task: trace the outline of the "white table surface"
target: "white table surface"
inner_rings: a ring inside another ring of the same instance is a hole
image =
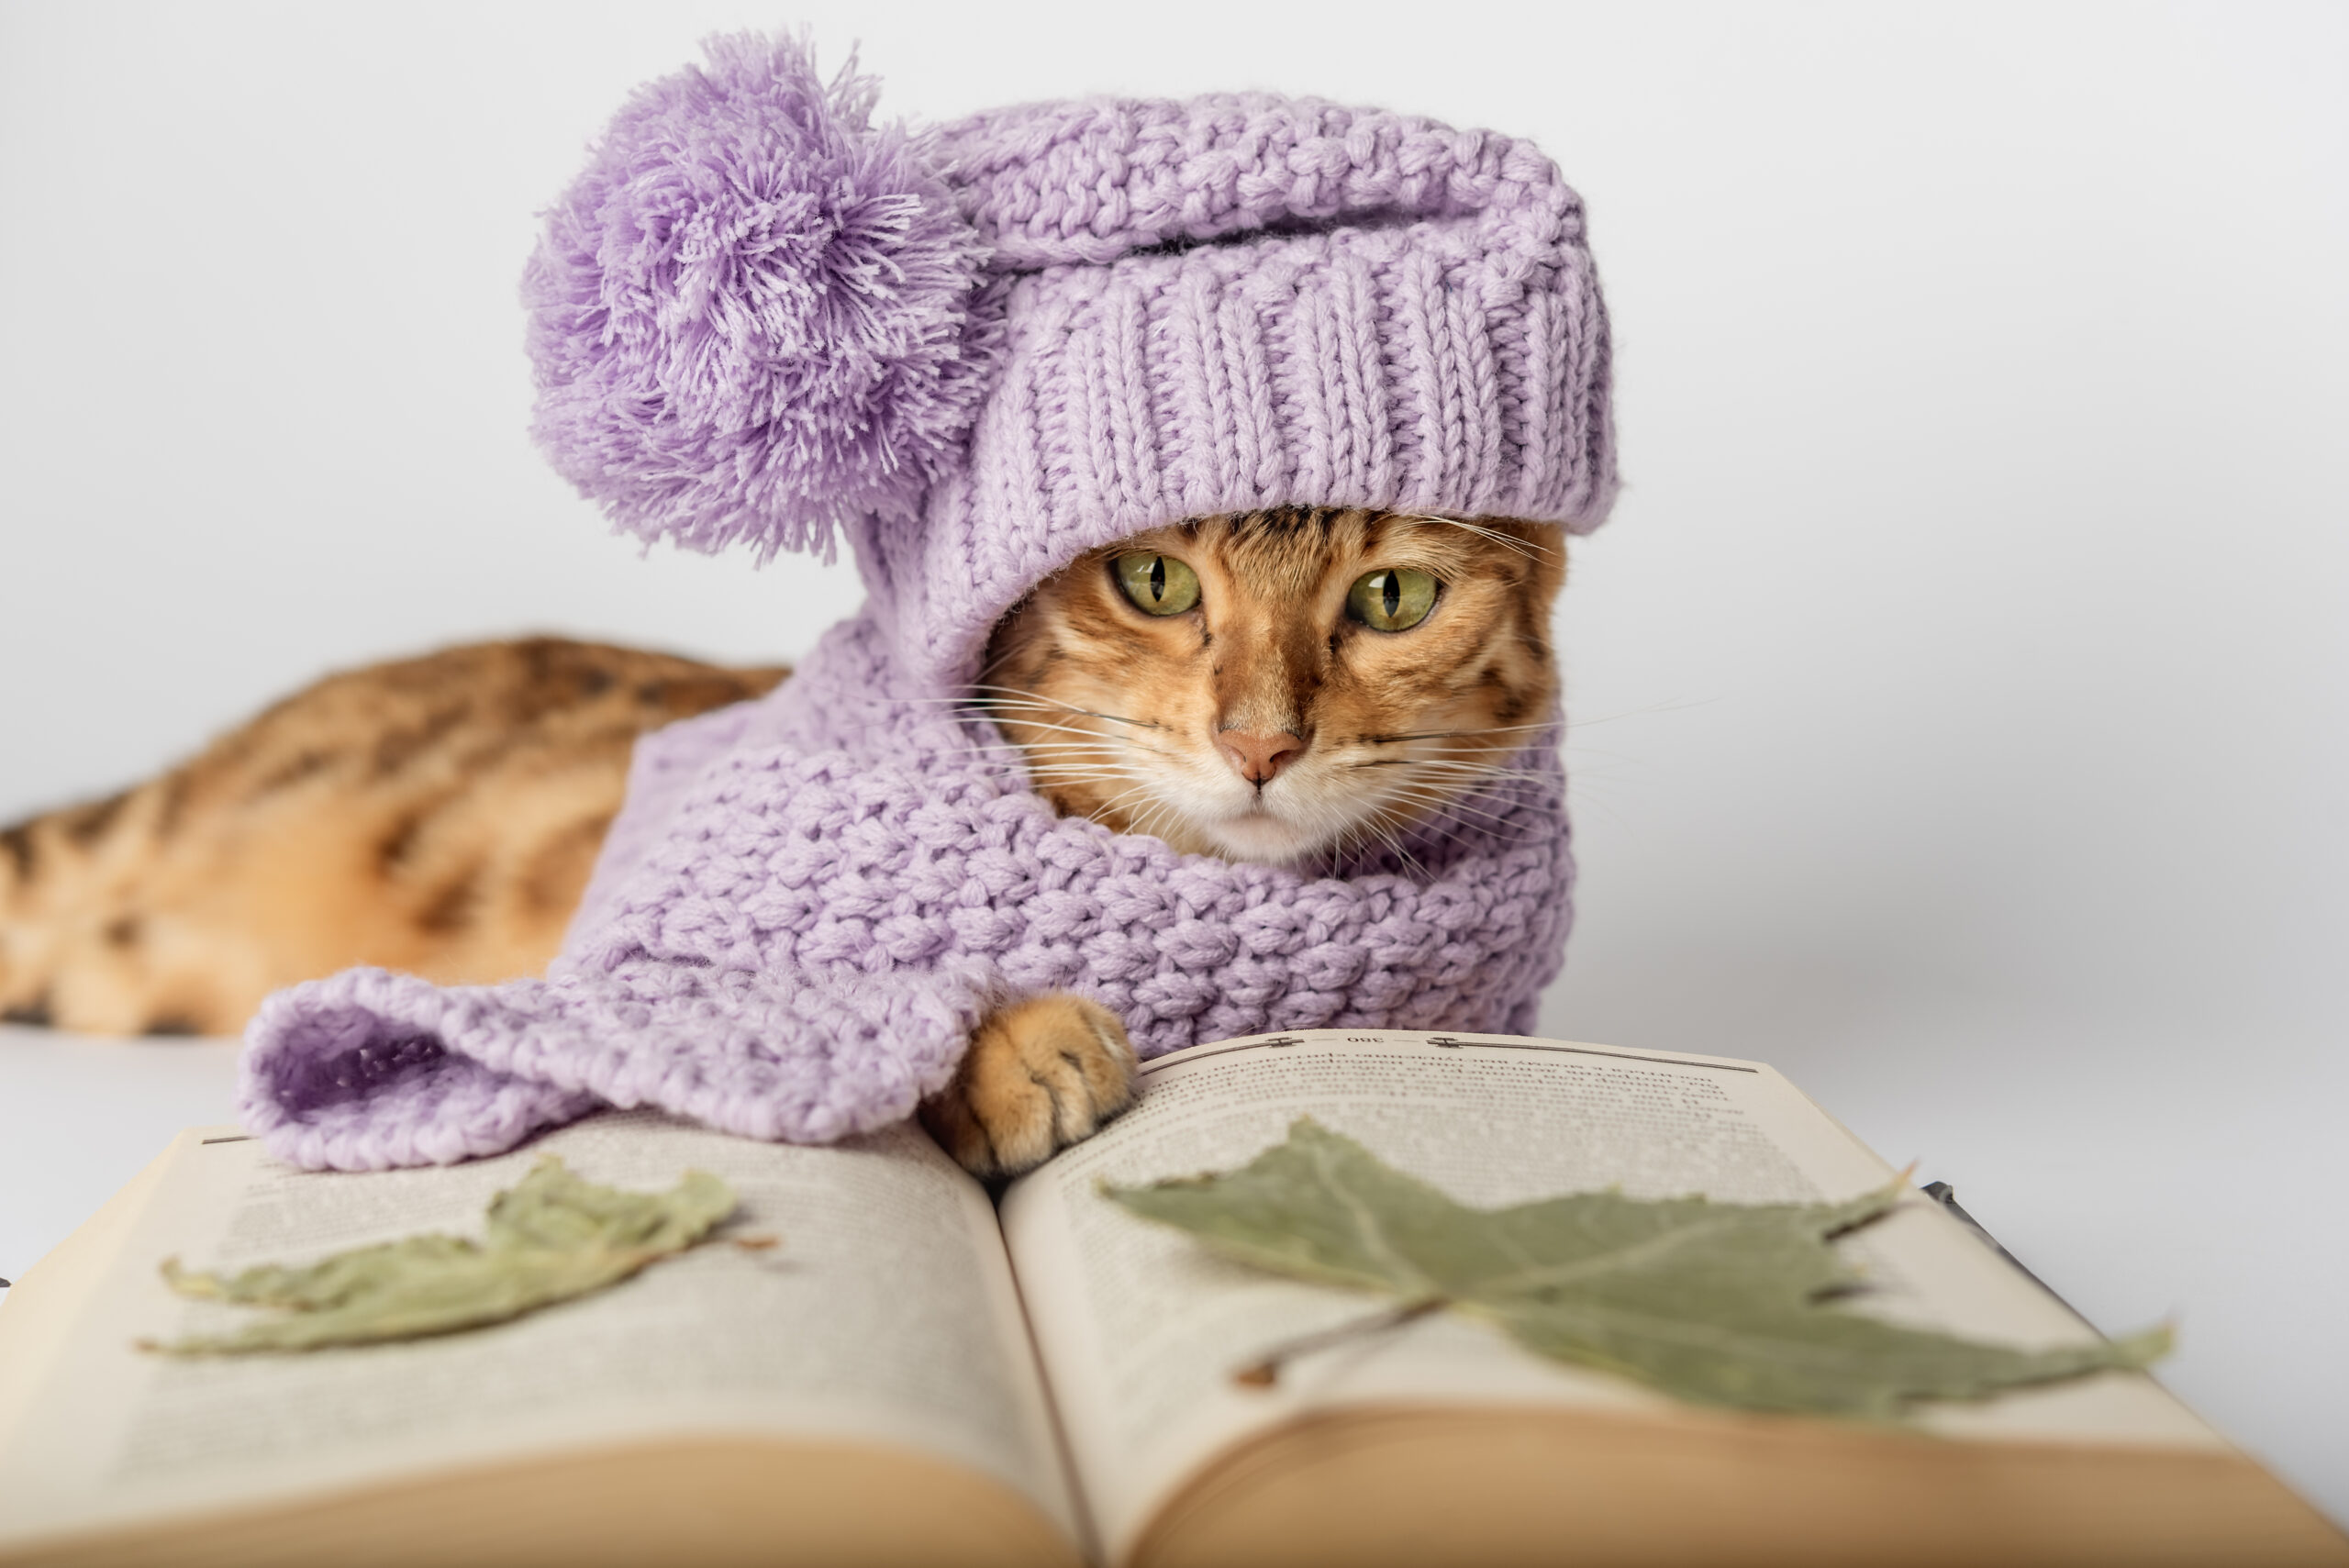
[[[2181,1074],[2119,1095],[2107,1117],[2083,1118],[2063,1095],[2044,1107],[2044,1124],[1959,1095],[1877,1097],[1862,1084],[1802,1084],[1880,1152],[1939,1150],[1944,1158],[1919,1176],[1954,1178],[1962,1204],[2058,1290],[2107,1330],[2137,1328],[2149,1292],[2167,1292],[2182,1344],[2163,1375],[2189,1402],[2338,1519],[2349,1518],[2349,1422],[2341,1345],[2349,1273],[2332,1179],[2340,1107],[2320,1096],[2270,1103],[2254,1115],[2210,1104],[2212,1085]],[[8,1136],[0,1145],[0,1277],[13,1278],[64,1237],[187,1125],[232,1119],[236,1043],[223,1040],[101,1040],[0,1025],[0,1099]],[[2211,1127],[2260,1129],[2214,1134]]]
[[[15,1279],[91,1214],[163,1149],[174,1133],[190,1125],[233,1120],[237,1041],[228,1040],[97,1040],[0,1024],[0,1278]]]

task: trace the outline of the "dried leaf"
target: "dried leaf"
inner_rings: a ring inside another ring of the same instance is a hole
[[[1183,1229],[1223,1255],[1302,1279],[1386,1295],[1413,1304],[1439,1302],[1491,1318],[1526,1348],[1555,1359],[1618,1373],[1692,1402],[1893,1419],[1916,1398],[1965,1398],[2109,1368],[2142,1368],[2168,1350],[2165,1329],[2116,1341],[2030,1351],[1897,1326],[1842,1308],[1834,1298],[1863,1283],[1832,1246],[1832,1239],[1888,1211],[1905,1194],[1900,1183],[1840,1205],[1720,1205],[1698,1196],[1645,1202],[1610,1192],[1579,1194],[1493,1210],[1474,1209],[1385,1164],[1358,1144],[1304,1118],[1286,1139],[1238,1171],[1103,1192],[1132,1213]]]
[[[483,1241],[432,1233],[337,1254],[306,1267],[256,1266],[230,1275],[184,1273],[173,1259],[161,1265],[164,1281],[184,1296],[281,1309],[287,1315],[250,1324],[233,1334],[140,1347],[179,1356],[307,1350],[427,1337],[504,1321],[608,1286],[700,1241],[737,1207],[734,1193],[718,1177],[692,1170],[668,1193],[639,1194],[592,1184],[571,1173],[555,1156],[545,1156],[518,1184],[492,1200]]]

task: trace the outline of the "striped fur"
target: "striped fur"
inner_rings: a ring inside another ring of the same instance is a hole
[[[1087,555],[1040,586],[993,638],[985,691],[998,726],[1026,754],[1039,788],[1062,812],[1163,838],[1179,850],[1236,859],[1299,864],[1392,840],[1413,823],[1443,812],[1531,741],[1556,740],[1549,717],[1557,686],[1549,614],[1565,570],[1562,529],[1510,521],[1464,522],[1346,510],[1294,508],[1157,529]],[[1442,584],[1433,611],[1408,631],[1379,632],[1347,615],[1348,590],[1366,572],[1416,566]],[[1120,555],[1160,552],[1190,564],[1202,585],[1198,608],[1162,618],[1141,613],[1117,586],[1110,563]],[[1245,734],[1286,738],[1277,775],[1252,784],[1234,763],[1229,741]]]
[[[0,829],[0,1010],[8,1019],[105,1034],[233,1033],[271,989],[356,963],[376,963],[457,984],[536,972],[552,956],[622,793],[632,742],[645,730],[769,690],[786,671],[722,669],[674,657],[551,639],[464,647],[332,676],[278,704],[181,765],[125,793]]]

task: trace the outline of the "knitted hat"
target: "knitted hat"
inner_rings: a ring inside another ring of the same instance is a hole
[[[911,673],[950,683],[966,679],[993,624],[1038,582],[1088,549],[1184,517],[1297,504],[1598,526],[1615,494],[1607,325],[1578,197],[1530,142],[1395,114],[1255,94],[1153,101],[1092,99],[996,111],[921,132],[871,123],[874,85],[848,72],[822,82],[802,41],[745,35],[710,40],[709,61],[640,89],[554,208],[523,284],[540,394],[535,433],[557,468],[626,530],[697,549],[831,549],[835,528],[851,535],[874,606]]]

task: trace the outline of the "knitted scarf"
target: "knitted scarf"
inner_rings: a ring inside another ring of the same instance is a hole
[[[654,1106],[756,1139],[826,1141],[901,1119],[950,1080],[974,1027],[1003,999],[1056,989],[1091,995],[1123,1018],[1142,1057],[1241,1034],[1337,1026],[1524,1032],[1542,987],[1561,967],[1573,875],[1556,746],[1533,746],[1506,780],[1384,851],[1322,874],[1175,853],[1162,841],[1053,815],[985,720],[907,674],[870,610],[831,629],[796,675],[766,698],[673,727],[640,742],[627,797],[563,952],[543,978],[451,988],[377,969],[356,969],[273,995],[250,1027],[240,1094],[242,1118],[275,1156],[301,1167],[359,1170],[439,1163],[497,1152],[602,1106]]]

